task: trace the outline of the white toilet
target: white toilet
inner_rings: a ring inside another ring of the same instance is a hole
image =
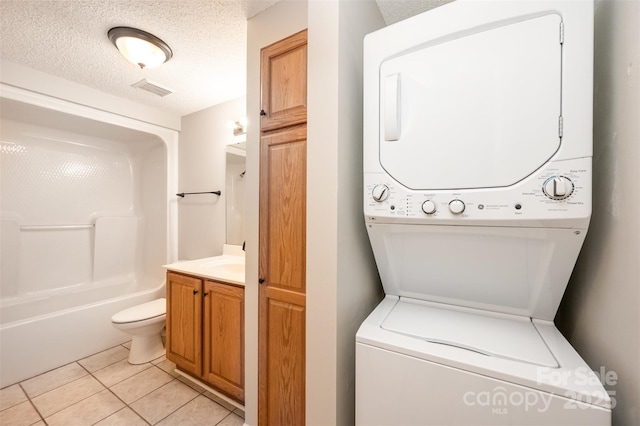
[[[143,364],[164,355],[165,350],[161,336],[161,332],[165,326],[166,312],[166,298],[161,298],[126,309],[117,313],[112,316],[112,325],[119,330],[132,336],[132,341],[128,361],[132,364]]]

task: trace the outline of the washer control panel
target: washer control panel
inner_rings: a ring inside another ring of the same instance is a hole
[[[465,204],[462,200],[458,199],[455,199],[449,202],[449,208],[450,212],[457,215],[463,213],[465,209]]]
[[[422,204],[422,210],[425,214],[430,215],[434,214],[437,210],[437,206],[434,201],[429,199],[429,200],[424,201]]]
[[[386,200],[388,198],[389,194],[389,188],[387,185],[383,184],[378,184],[380,185],[375,185],[372,190],[372,197],[374,201],[378,202],[382,202]]]
[[[568,198],[572,195],[575,188],[570,178],[565,176],[555,176],[555,175],[548,178],[544,183],[542,189],[545,195],[549,198],[553,200],[562,200]]]
[[[544,219],[564,219],[574,217],[589,217],[591,212],[591,157],[577,159],[551,162],[534,174],[513,186],[502,188],[447,190],[411,190],[401,185],[384,173],[365,173],[364,212],[368,218],[392,218],[419,219],[427,222],[449,220]]]

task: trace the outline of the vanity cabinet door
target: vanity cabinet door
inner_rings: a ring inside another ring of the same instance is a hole
[[[202,280],[192,277],[168,272],[167,279],[166,357],[183,370],[197,376],[201,376],[202,370]]]
[[[240,402],[244,403],[244,288],[211,281],[204,281],[204,364],[203,379],[222,391]]]
[[[260,125],[261,131],[268,131],[306,122],[307,118],[307,29],[262,49],[261,54],[261,118]]]

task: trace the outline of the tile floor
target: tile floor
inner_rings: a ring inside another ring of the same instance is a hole
[[[132,365],[127,362],[129,344],[123,344],[0,390],[0,426],[56,425],[71,426],[98,425],[103,426],[120,425],[124,426],[167,425],[193,426],[198,425],[243,426],[244,412],[180,376],[174,372],[175,365],[163,357],[143,365]]]

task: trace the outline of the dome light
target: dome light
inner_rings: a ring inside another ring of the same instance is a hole
[[[127,60],[137,65],[142,69],[149,68],[155,68],[172,58],[172,50],[165,42],[153,35],[138,29],[127,27],[114,27],[108,31],[108,36],[110,40],[118,49]]]

